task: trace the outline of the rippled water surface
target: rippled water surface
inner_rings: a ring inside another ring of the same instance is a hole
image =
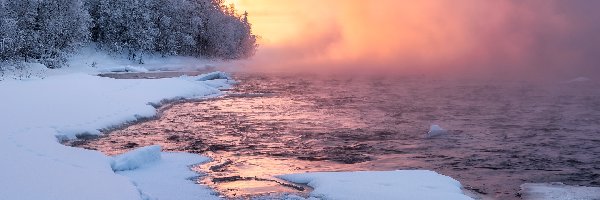
[[[518,199],[519,184],[527,182],[561,182],[578,185],[600,186],[600,87],[596,82],[534,84],[525,82],[460,80],[396,77],[363,77],[257,74],[233,74],[240,83],[227,92],[227,96],[217,99],[173,104],[162,108],[162,113],[158,119],[139,123],[111,132],[108,136],[93,140],[75,141],[72,145],[99,150],[109,154],[120,153],[136,147],[160,143],[165,150],[197,153],[213,157],[214,161],[196,168],[208,175],[199,181],[209,185],[229,198],[280,193],[306,194],[311,189],[277,179],[273,175],[314,171],[382,170],[401,169],[429,169],[458,179],[467,189],[499,199]],[[448,130],[448,134],[426,139],[425,134],[431,124],[437,124]]]

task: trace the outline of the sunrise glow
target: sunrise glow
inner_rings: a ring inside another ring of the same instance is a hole
[[[296,1],[262,0],[229,0],[240,12],[249,11],[254,33],[261,37],[261,49],[253,60],[261,66],[273,64],[264,59],[282,58],[282,62],[305,66],[314,64],[341,65],[345,63],[367,63],[391,69],[494,68],[492,65],[508,68],[532,68],[531,65],[551,65],[559,70],[561,65],[586,61],[577,60],[586,54],[579,49],[563,46],[582,24],[572,23],[576,16],[565,15],[561,1],[530,1],[519,3],[511,1],[499,1],[485,2],[473,0],[453,1],[407,1],[385,0],[380,1],[338,0],[320,1],[316,0]],[[557,54],[549,58],[540,58],[540,51]],[[555,46],[551,48],[543,48],[548,45]]]

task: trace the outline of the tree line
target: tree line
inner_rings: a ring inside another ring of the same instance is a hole
[[[16,0],[0,0],[0,61],[14,61],[39,62],[50,68],[61,67],[66,61],[68,55],[78,48],[93,42],[100,49],[115,53],[126,53],[131,60],[141,60],[144,53],[158,53],[162,55],[175,55],[231,59],[246,58],[253,55],[256,48],[256,36],[252,34],[247,13],[237,14],[234,8],[224,5],[223,0]]]

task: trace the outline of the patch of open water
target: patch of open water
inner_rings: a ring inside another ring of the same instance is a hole
[[[542,85],[524,82],[456,80],[398,77],[360,77],[237,73],[234,78],[242,82],[229,91],[227,96],[215,99],[174,104],[163,108],[158,119],[134,124],[97,139],[71,142],[71,145],[98,150],[112,155],[145,145],[160,144],[166,151],[182,151],[207,155],[215,160],[194,169],[208,174],[200,182],[209,185],[228,198],[247,197],[277,193],[295,193],[304,195],[311,189],[275,178],[274,175],[318,171],[392,170],[397,169],[430,169],[457,179],[468,189],[499,199],[518,199],[519,185],[526,182],[562,182],[575,185],[600,186],[600,87],[595,81],[570,84],[559,83]],[[448,134],[431,138],[424,137],[430,124],[438,124],[448,130]]]

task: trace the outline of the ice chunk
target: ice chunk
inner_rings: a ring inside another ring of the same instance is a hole
[[[206,73],[208,74],[199,75],[196,79],[196,80],[201,81],[213,80],[218,79],[222,79],[231,80],[230,76],[223,72],[217,71],[216,72]]]
[[[571,200],[587,199],[591,200],[594,199],[600,199],[600,187],[571,186],[560,183],[525,183],[520,186],[523,199],[528,200],[562,200],[573,199]]]
[[[440,135],[445,134],[447,131],[443,129],[438,125],[432,125],[431,124],[430,129],[427,134],[426,137],[434,137]]]
[[[378,200],[392,199],[431,200],[429,199],[461,200],[472,199],[462,193],[461,184],[457,181],[450,177],[442,175],[432,171],[422,170],[399,170],[395,171],[373,171],[351,172],[324,172],[284,175],[278,177],[293,182],[301,184],[307,184],[315,189],[309,195],[320,199],[342,200],[351,199],[380,199]]]
[[[111,166],[114,171],[120,171],[133,170],[145,165],[161,160],[161,147],[158,145],[154,145],[152,146],[142,147],[120,155],[115,156],[111,165]]]

